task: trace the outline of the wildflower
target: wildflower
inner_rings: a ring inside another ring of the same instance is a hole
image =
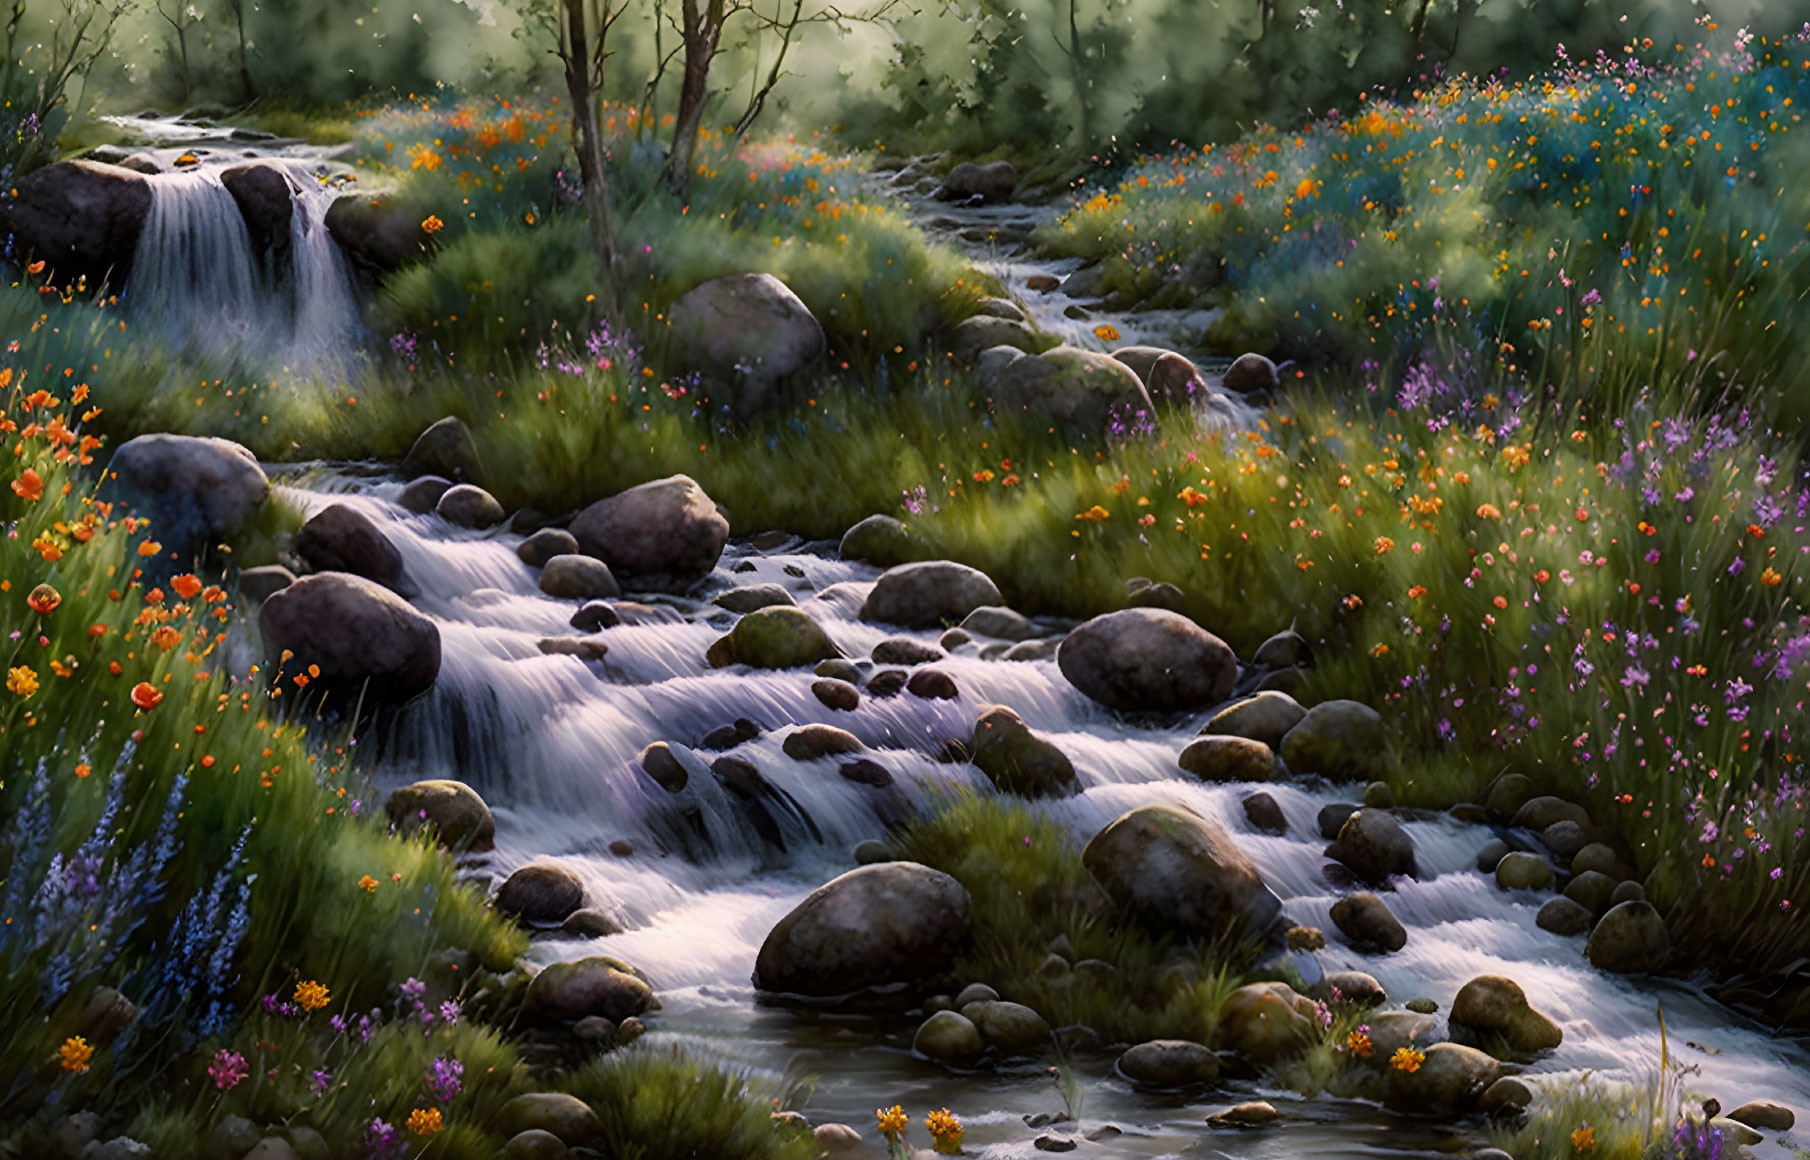
[[[305,981],[297,984],[294,995],[294,1002],[307,1011],[314,1011],[327,1006],[330,1000],[330,992],[326,986],[315,981]]]
[[[8,691],[20,697],[29,697],[39,689],[39,679],[35,671],[28,666],[20,666],[9,669],[6,684]]]
[[[1365,1028],[1361,1027],[1347,1034],[1346,1046],[1356,1055],[1362,1058],[1369,1058],[1373,1052],[1373,1044]]]
[[[1077,520],[1096,522],[1109,518],[1110,512],[1101,505],[1094,506],[1076,515]]]
[[[881,1109],[876,1112],[878,1128],[882,1135],[890,1137],[902,1136],[909,1121],[901,1105],[896,1105],[889,1109]]]
[[[1380,555],[1385,553],[1395,546],[1395,542],[1390,538],[1386,536],[1377,536],[1374,541],[1374,546],[1376,553]]]
[[[1588,1153],[1594,1150],[1595,1144],[1593,1127],[1585,1126],[1574,1131],[1571,1135],[1571,1139],[1574,1149],[1581,1154]]]
[[[60,605],[62,598],[55,588],[47,584],[39,584],[27,596],[27,605],[41,615],[48,615]]]
[[[192,599],[202,591],[202,582],[192,574],[183,574],[172,578],[171,585],[175,590],[180,598],[186,600]]]
[[[139,556],[149,558],[157,555],[162,549],[161,543],[153,540],[145,540],[138,545],[137,552]]]
[[[959,1118],[945,1108],[928,1113],[926,1117],[926,1124],[933,1138],[935,1152],[939,1154],[952,1155],[959,1154],[963,1131]]]
[[[1391,1059],[1391,1066],[1397,1070],[1412,1074],[1418,1070],[1425,1058],[1424,1053],[1417,1049],[1410,1046],[1405,1046],[1397,1049]]]
[[[1481,518],[1496,519],[1501,518],[1502,512],[1496,505],[1489,503],[1484,503],[1478,507],[1476,514]]]
[[[445,1057],[437,1057],[431,1064],[427,1076],[428,1085],[437,1100],[448,1103],[462,1091],[463,1064],[458,1060]]]
[[[407,1121],[408,1128],[415,1134],[424,1138],[434,1135],[442,1127],[442,1114],[438,1108],[416,1108],[410,1114]]]
[[[215,1084],[217,1089],[223,1091],[229,1090],[248,1076],[247,1061],[243,1055],[224,1048],[218,1051],[207,1069],[207,1073]]]
[[[361,877],[358,882],[359,887],[368,893],[374,892],[378,885],[378,881],[373,877],[367,874]]]
[[[1764,570],[1759,578],[1762,585],[1769,587],[1776,587],[1781,583],[1783,578],[1781,574],[1771,567],[1769,567]]]
[[[11,487],[15,494],[29,502],[36,502],[42,497],[43,489],[43,481],[35,469],[26,468],[20,478],[12,481]]]
[[[1119,340],[1121,336],[1120,332],[1110,324],[1102,324],[1094,328],[1093,333],[1102,340],[1108,342],[1114,342]]]
[[[32,541],[31,547],[38,552],[44,561],[53,563],[59,560],[64,553],[63,545],[48,533],[42,533]]]
[[[132,703],[140,709],[147,711],[156,707],[163,700],[164,694],[149,683],[140,681],[132,690],[130,696]]]
[[[1410,599],[1417,599],[1421,596],[1425,595],[1428,590],[1425,586],[1416,584],[1410,587],[1407,594]]]
[[[89,1068],[89,1063],[93,1055],[93,1048],[83,1037],[77,1036],[66,1039],[60,1046],[58,1052],[60,1065],[63,1070],[73,1072],[86,1072]]]
[[[430,235],[436,233],[444,227],[444,222],[435,215],[431,215],[421,222],[421,229],[426,233]]]

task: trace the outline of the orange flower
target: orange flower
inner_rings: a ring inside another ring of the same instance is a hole
[[[27,603],[33,610],[41,615],[47,615],[52,612],[60,605],[62,598],[56,589],[47,584],[39,584],[27,595]]]
[[[1783,577],[1779,572],[1769,566],[1762,573],[1759,579],[1762,585],[1769,587],[1777,587],[1782,581]]]
[[[1108,342],[1118,341],[1121,336],[1120,332],[1113,326],[1109,324],[1102,324],[1094,328],[1093,333],[1102,340]]]
[[[1485,503],[1478,507],[1476,514],[1480,517],[1494,519],[1501,518],[1501,511],[1495,504]]]
[[[185,599],[191,599],[201,592],[203,586],[200,580],[192,574],[182,574],[172,578],[171,583],[180,598]]]
[[[29,502],[37,502],[43,495],[43,481],[35,469],[26,468],[18,480],[12,481],[11,487],[15,494]]]
[[[435,215],[431,215],[421,222],[421,227],[424,232],[431,235],[436,233],[444,227],[444,222]]]
[[[140,681],[131,691],[130,698],[139,709],[147,711],[156,707],[163,700],[164,694],[149,683]]]
[[[1427,592],[1427,587],[1418,584],[1410,587],[1407,594],[1410,599],[1417,599]]]
[[[147,540],[140,543],[137,550],[139,556],[148,558],[157,555],[161,550],[162,546],[159,542],[152,540]]]
[[[93,1055],[93,1047],[82,1037],[78,1036],[67,1039],[59,1048],[60,1065],[64,1070],[74,1072],[86,1072],[89,1068],[89,1063]]]

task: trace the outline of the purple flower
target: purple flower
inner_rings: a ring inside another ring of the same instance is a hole
[[[430,1090],[437,1101],[443,1103],[449,1102],[462,1091],[463,1064],[455,1058],[440,1057],[433,1060],[427,1075],[427,1082]]]
[[[392,1160],[404,1150],[406,1143],[398,1129],[380,1118],[374,1118],[364,1134],[363,1142],[371,1160]]]
[[[249,1072],[246,1059],[242,1054],[225,1049],[220,1049],[206,1071],[219,1091],[228,1091],[246,1078]]]
[[[330,1073],[324,1070],[316,1070],[311,1073],[310,1084],[313,1093],[316,1098],[321,1097],[332,1082],[332,1077]]]

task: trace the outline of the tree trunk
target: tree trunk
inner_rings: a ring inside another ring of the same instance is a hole
[[[1068,7],[1069,40],[1068,55],[1070,59],[1072,80],[1078,105],[1079,129],[1083,153],[1094,146],[1094,132],[1091,99],[1088,89],[1088,79],[1079,36],[1077,14],[1078,0],[1069,0]]]
[[[236,19],[241,90],[241,100],[248,104],[256,98],[256,92],[249,72],[248,61],[248,53],[243,14],[246,0],[234,0],[233,6]]]
[[[573,106],[574,149],[578,159],[583,195],[594,243],[606,273],[606,301],[612,318],[619,317],[618,275],[609,207],[607,179],[596,115],[596,100],[591,78],[589,43],[585,33],[584,0],[565,0],[567,52],[562,53],[569,98]]]
[[[697,137],[709,95],[708,83],[710,67],[716,52],[724,18],[725,0],[705,0],[701,10],[699,0],[683,0],[684,63],[682,84],[673,140],[662,174],[662,182],[672,195],[682,199],[686,196]]]

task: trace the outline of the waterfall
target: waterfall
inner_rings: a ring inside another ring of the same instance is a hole
[[[137,245],[124,297],[131,316],[179,347],[191,347],[216,358],[237,359],[254,353],[293,372],[341,375],[360,324],[346,261],[325,227],[325,214],[335,195],[299,163],[268,159],[262,162],[283,175],[291,193],[287,252],[259,253],[235,199],[222,182],[220,168],[205,166],[147,178],[153,199]]]

